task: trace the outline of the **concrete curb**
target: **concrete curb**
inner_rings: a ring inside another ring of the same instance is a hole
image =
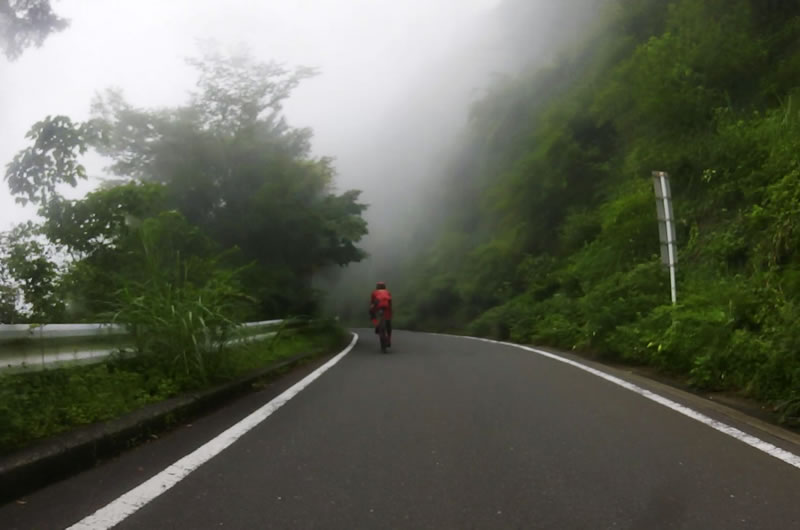
[[[280,361],[233,381],[202,392],[178,396],[162,402],[152,404],[117,419],[84,427],[53,437],[33,446],[0,458],[0,504],[19,498],[35,490],[96,466],[99,462],[113,457],[144,442],[154,434],[166,431],[178,423],[205,413],[251,391],[255,383],[264,378],[278,375],[283,370],[293,367],[303,361],[326,355],[322,353],[305,353]]]

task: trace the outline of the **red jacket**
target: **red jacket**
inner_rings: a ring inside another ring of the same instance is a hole
[[[391,320],[392,316],[392,297],[390,292],[385,289],[379,289],[372,292],[370,306],[370,311],[373,312],[382,309],[384,310],[384,318],[387,320]]]

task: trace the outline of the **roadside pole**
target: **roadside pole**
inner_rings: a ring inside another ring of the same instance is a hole
[[[665,172],[656,171],[652,173],[656,201],[662,262],[669,270],[670,277],[671,299],[673,305],[677,304],[677,292],[676,275],[677,255],[676,236],[669,175]]]

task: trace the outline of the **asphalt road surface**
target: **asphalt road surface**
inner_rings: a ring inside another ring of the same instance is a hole
[[[360,343],[346,356],[260,424],[114,527],[121,529],[456,529],[800,529],[800,470],[717,430],[592,374],[542,356],[507,346],[458,338],[396,332],[393,354],[380,355],[374,335],[362,331]],[[0,508],[0,528],[25,530],[66,528],[88,516],[246,417],[315,368],[309,367],[268,388],[99,467]],[[735,426],[797,455],[798,446],[743,423]],[[715,417],[732,425],[731,418]]]

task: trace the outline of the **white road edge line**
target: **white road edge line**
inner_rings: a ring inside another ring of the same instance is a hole
[[[337,363],[354,348],[360,336],[353,332],[353,338],[348,347],[300,381],[248,416],[194,451],[166,468],[143,483],[67,529],[68,530],[107,530],[118,524],[157,497],[167,491],[200,466],[217,455],[263,421]]]
[[[511,343],[482,338],[465,336],[447,335],[448,336],[508,346],[532,352],[553,360],[564,363],[594,375],[628,390],[708,426],[788,464],[800,470],[800,456],[722,422],[714,419],[690,408],[624,380],[583,364],[540,349]]]

